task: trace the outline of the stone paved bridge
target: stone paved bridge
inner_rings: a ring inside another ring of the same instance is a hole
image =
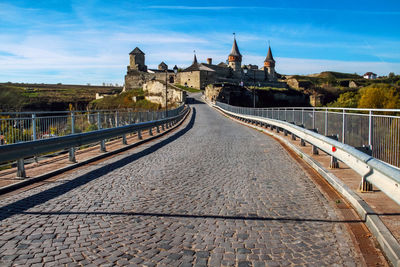
[[[33,265],[58,266],[62,264],[85,265],[179,266],[260,266],[293,265],[331,266],[335,264],[348,266],[357,265],[359,258],[348,233],[332,208],[305,173],[277,142],[263,134],[238,124],[224,117],[204,104],[195,104],[192,119],[186,128],[156,144],[146,146],[72,173],[62,179],[1,200],[0,215],[0,245],[1,265]]]

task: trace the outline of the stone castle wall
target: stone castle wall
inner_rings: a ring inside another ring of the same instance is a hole
[[[166,74],[161,72],[162,73],[151,73],[133,70],[130,70],[125,76],[125,86],[126,90],[130,90],[135,88],[139,88],[143,86],[146,82],[150,81],[155,80],[165,81],[165,78]],[[176,78],[174,74],[169,73],[168,76],[168,82],[170,82],[172,76],[172,79],[175,83]]]
[[[178,80],[179,84],[192,88],[200,89],[199,88],[201,87],[200,71],[194,71],[190,72],[180,72],[178,75]]]
[[[143,85],[143,89],[145,93],[145,98],[150,101],[156,103],[160,104],[163,107],[165,107],[165,84],[162,83],[158,81],[148,81],[147,83]],[[186,92],[182,90],[177,89],[170,86],[169,85],[167,90],[168,98],[168,103],[174,103],[185,102],[186,100]]]

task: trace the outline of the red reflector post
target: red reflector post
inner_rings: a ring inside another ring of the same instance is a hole
[[[332,152],[336,152],[336,147],[333,146],[332,148]]]

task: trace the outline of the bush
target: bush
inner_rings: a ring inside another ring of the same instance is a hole
[[[337,100],[328,104],[329,107],[334,107],[353,108],[357,108],[359,104],[360,96],[360,94],[356,91],[351,91],[343,93],[342,93]]]
[[[360,99],[358,107],[361,108],[377,108],[396,109],[400,109],[400,94],[399,90],[394,87],[387,84],[374,84],[360,89]]]

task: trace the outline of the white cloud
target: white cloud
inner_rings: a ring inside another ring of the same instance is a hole
[[[131,25],[95,17],[90,12],[86,13],[87,7],[83,6],[77,1],[73,8],[75,12],[71,16],[54,11],[44,13],[40,10],[19,8],[11,5],[0,4],[0,20],[35,25],[20,32],[11,30],[0,34],[0,81],[17,81],[93,83],[112,82],[122,83],[129,60],[128,53],[138,45],[146,54],[146,64],[153,69],[163,60],[171,67],[176,64],[180,67],[189,66],[193,59],[194,49],[200,62],[205,62],[208,57],[213,58],[213,63],[225,62],[232,44],[232,34],[228,32],[218,32],[218,25],[204,34],[198,32],[191,34],[180,33],[169,30],[161,31],[158,25],[154,26],[154,21],[165,23],[160,17],[148,21],[142,19]],[[381,59],[399,59],[398,55],[393,55],[400,45],[398,41],[391,41],[379,39],[370,41],[374,46],[359,41],[363,37],[308,25],[271,24],[262,27],[262,33],[244,32],[237,32],[238,43],[244,58],[244,63],[262,65],[266,54],[267,42],[270,38],[272,47],[291,47],[292,49],[315,48],[341,48],[348,52],[361,53],[358,51],[367,51],[369,55],[376,55],[377,62],[348,61],[315,59],[305,59],[282,57],[277,57],[277,71],[287,74],[306,74],[329,70],[335,70],[349,73],[372,71],[381,75],[393,71],[400,74],[400,63],[386,63]],[[190,9],[209,10],[255,8],[253,7],[217,6],[213,7],[167,6],[152,6],[151,9]],[[306,40],[325,40],[321,38],[297,38],[304,35],[309,37],[311,34],[320,36],[329,35],[341,37],[336,39],[346,41],[329,42],[314,42]],[[257,51],[246,51],[246,47],[260,50],[259,56]],[[183,17],[179,22],[188,23],[189,18]],[[135,16],[129,11],[124,16]],[[272,36],[263,36],[267,32]],[[53,28],[52,21],[56,21]]]

